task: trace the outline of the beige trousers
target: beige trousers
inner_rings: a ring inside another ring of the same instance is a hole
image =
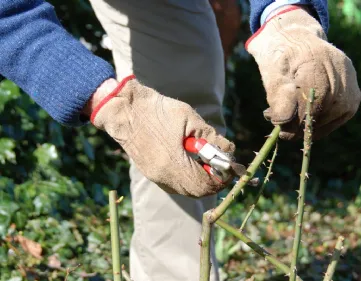
[[[133,72],[142,83],[158,90],[163,94],[189,103],[211,124],[217,128],[219,132],[224,133],[223,121],[221,108],[224,92],[224,70],[223,53],[214,14],[207,0],[91,0],[96,14],[111,40],[114,59],[119,80]],[[130,260],[131,277],[135,281],[194,281],[199,279],[199,261],[200,249],[198,243],[200,235],[202,214],[215,205],[216,197],[214,196],[197,200],[178,195],[169,195],[144,177],[132,162],[130,171],[135,230],[131,241]],[[218,280],[217,263],[212,248],[212,281]]]

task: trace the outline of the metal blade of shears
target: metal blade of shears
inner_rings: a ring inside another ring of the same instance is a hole
[[[235,176],[242,177],[245,173],[246,175],[246,167],[244,165],[234,162],[230,162],[231,168]]]
[[[243,165],[233,162],[233,157],[227,153],[222,151],[219,147],[208,143],[206,139],[197,139],[194,137],[187,137],[184,141],[184,147],[186,151],[198,155],[204,164],[203,166],[208,173],[215,176],[223,181],[228,181],[230,177],[234,178],[236,176],[240,177],[246,172],[246,168]]]

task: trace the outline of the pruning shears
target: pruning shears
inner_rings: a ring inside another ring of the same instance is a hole
[[[197,155],[200,163],[203,167],[206,172],[211,175],[215,177],[219,182],[225,183],[231,180],[235,180],[235,176],[238,179],[247,172],[245,166],[234,162],[234,157],[223,151],[218,147],[209,143],[205,139],[192,137],[187,137],[184,141],[184,147],[187,152]]]

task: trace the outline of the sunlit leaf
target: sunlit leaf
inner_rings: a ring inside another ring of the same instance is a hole
[[[5,194],[1,192],[0,193],[0,237],[6,235],[9,226],[11,222],[11,218],[14,213],[19,209],[19,206],[15,203]]]
[[[40,146],[34,151],[34,155],[38,160],[39,163],[43,165],[47,165],[52,161],[58,159],[59,156],[57,150],[55,146],[51,144],[45,143]]]
[[[5,81],[0,82],[0,113],[3,111],[6,104],[8,102],[12,100],[17,99],[20,95],[20,91],[18,87],[12,82],[8,80],[3,80]]]
[[[14,140],[6,138],[0,138],[0,163],[3,164],[7,161],[14,163],[16,162],[16,155],[14,151],[16,144]]]

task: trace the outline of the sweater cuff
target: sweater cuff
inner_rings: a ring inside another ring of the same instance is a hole
[[[277,9],[288,5],[308,5],[310,4],[309,1],[305,0],[276,0],[276,1],[267,6],[262,13],[260,19],[260,23],[261,27],[263,25],[270,14]]]
[[[80,126],[89,122],[89,119],[81,113],[86,104],[92,95],[104,81],[111,78],[115,78],[115,74],[111,65],[102,59],[94,55],[83,47],[78,43],[76,44],[72,39],[61,44],[57,44],[47,51],[47,60],[42,66],[33,78],[38,82],[32,84],[36,86],[31,97],[41,106],[58,122],[66,126]]]
[[[261,16],[264,20],[269,12],[270,11],[265,9],[273,10],[274,6],[276,2],[280,2],[286,3],[286,5],[294,4],[297,0],[276,0],[278,1],[272,0],[250,0],[251,5],[250,26],[252,33],[255,33],[261,26]],[[329,26],[328,7],[327,0],[298,0],[298,1],[302,2],[306,2],[315,12],[315,16],[320,22],[325,32],[327,33]],[[295,4],[301,4],[300,2]],[[271,6],[271,8],[267,7]],[[265,13],[263,17],[262,16]]]

